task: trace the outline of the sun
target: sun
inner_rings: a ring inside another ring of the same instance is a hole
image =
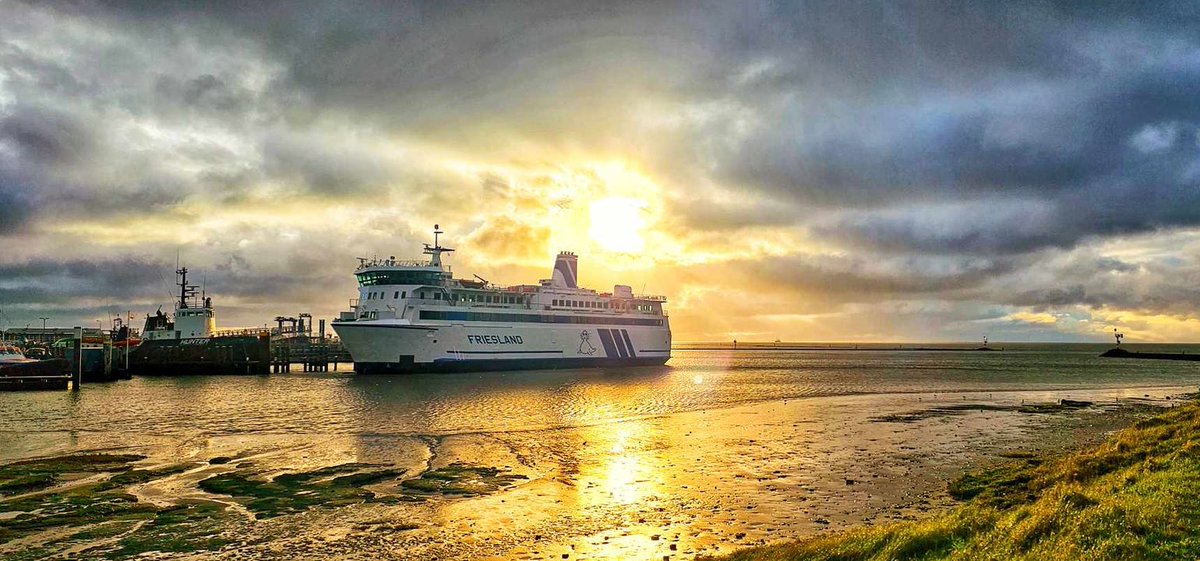
[[[646,224],[644,213],[647,203],[639,199],[628,197],[610,197],[593,201],[589,206],[590,225],[589,232],[590,238],[606,250],[619,253],[634,253],[642,251],[645,244],[641,232]]]

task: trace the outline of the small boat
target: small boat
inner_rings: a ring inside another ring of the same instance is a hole
[[[33,362],[37,361],[34,359],[27,358],[21,350],[21,349],[13,345],[5,343],[0,343],[0,366]]]
[[[67,388],[70,377],[67,373],[68,361],[61,359],[39,360],[26,357],[19,347],[8,343],[0,342],[0,391],[26,390],[63,389]]]

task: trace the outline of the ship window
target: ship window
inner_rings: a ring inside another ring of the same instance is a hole
[[[398,291],[397,290],[394,294],[393,298],[398,300],[400,292]]]
[[[406,291],[402,291],[401,294],[401,298],[406,298]]]
[[[434,299],[437,300],[441,300],[441,293],[434,293]]]

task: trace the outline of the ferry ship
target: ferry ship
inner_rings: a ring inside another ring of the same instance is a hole
[[[662,365],[670,358],[671,334],[664,297],[635,295],[629,286],[615,285],[611,294],[578,287],[578,258],[573,252],[558,253],[551,277],[535,285],[495,286],[476,275],[474,280],[456,279],[442,261],[442,255],[455,249],[440,246],[439,235],[443,233],[435,224],[433,245],[423,244],[428,261],[360,258],[355,274],[359,285],[358,298],[331,324],[352,357],[356,373],[390,373],[540,369],[649,365]]]

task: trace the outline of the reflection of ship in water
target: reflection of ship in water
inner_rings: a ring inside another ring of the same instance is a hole
[[[266,374],[269,368],[270,356],[270,334],[264,329],[218,331],[211,297],[197,296],[197,287],[187,283],[188,269],[184,267],[176,271],[180,291],[173,319],[159,309],[154,315],[147,315],[140,343],[129,351],[129,368],[132,373],[144,375],[197,374]],[[125,330],[124,340],[129,340],[129,331]]]

